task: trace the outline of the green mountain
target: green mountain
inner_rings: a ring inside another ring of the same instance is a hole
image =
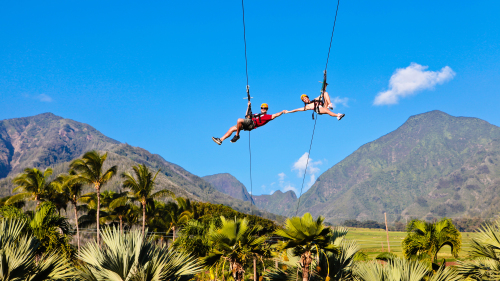
[[[295,212],[297,207],[297,200],[296,194],[292,191],[288,191],[284,193],[279,190],[270,195],[253,195],[253,201],[256,207],[262,210],[265,210],[272,213],[292,214],[292,211]],[[205,180],[213,185],[217,190],[234,198],[250,202],[251,197],[244,185],[229,173],[222,173],[209,176],[201,177]]]
[[[348,219],[366,220],[371,219],[382,221],[384,212],[388,212],[388,219],[392,221],[406,217],[430,218],[446,216],[450,217],[477,216],[490,217],[496,214],[500,203],[500,128],[480,119],[464,117],[454,117],[440,111],[433,111],[427,113],[411,116],[404,124],[394,131],[376,140],[366,144],[321,175],[316,182],[301,198],[299,213],[311,212],[314,216],[321,215],[331,222],[338,222]],[[283,209],[272,211],[285,215],[293,215],[292,211]]]
[[[179,196],[184,196],[194,200],[227,205],[241,212],[250,213],[251,209],[250,203],[235,199],[215,189],[210,183],[174,164],[167,161],[157,154],[152,154],[144,149],[119,142],[107,137],[89,125],[60,117],[50,113],[46,113],[31,117],[10,119],[0,121],[0,196],[10,195],[12,188],[11,179],[26,167],[52,167],[55,174],[67,171],[70,162],[90,150],[108,151],[107,166],[118,165],[119,173],[130,170],[133,165],[145,164],[156,170],[162,170],[157,179],[157,189],[169,189]],[[120,190],[121,177],[117,176],[105,186],[104,190]],[[253,209],[255,214],[276,220],[276,216],[267,212]]]
[[[245,186],[233,176],[228,173],[221,173],[219,174],[211,175],[202,177],[202,179],[208,182],[214,186],[217,190],[234,198],[249,202],[251,201],[251,197],[247,190]]]
[[[278,213],[287,214],[290,216],[294,216],[297,209],[297,198],[296,194],[292,191],[283,192],[278,190],[271,195],[261,195],[253,196],[254,200],[256,206],[260,209],[266,210],[273,213]]]

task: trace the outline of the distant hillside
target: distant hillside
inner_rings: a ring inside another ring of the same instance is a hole
[[[412,217],[473,216],[477,215],[490,217],[498,212],[500,205],[500,128],[480,119],[464,117],[453,117],[439,110],[412,116],[398,129],[372,142],[366,144],[321,175],[316,182],[302,197],[299,214],[310,212],[315,216],[322,215],[332,222],[338,222],[347,219],[367,220],[365,219],[383,220],[383,212],[388,212],[390,220],[396,220],[399,216]],[[292,216],[292,211],[276,213]]]
[[[288,191],[284,193],[278,190],[271,195],[263,195],[253,196],[255,204],[259,209],[263,209],[273,213],[280,214],[288,214],[294,217],[297,206],[297,202],[298,200],[295,193],[292,191]]]
[[[86,151],[92,150],[109,151],[107,166],[118,165],[120,173],[139,163],[147,165],[154,169],[161,169],[161,173],[158,178],[158,188],[168,188],[178,195],[185,196],[194,200],[227,205],[235,209],[246,213],[250,212],[250,203],[238,200],[218,191],[209,183],[185,170],[181,167],[167,161],[157,154],[152,154],[144,149],[124,144],[107,137],[89,125],[60,117],[50,113],[46,113],[31,117],[10,119],[0,121],[0,196],[10,195],[12,189],[11,178],[26,167],[37,167],[44,168],[50,166],[54,168],[54,174],[67,171],[70,161],[81,156]],[[104,189],[119,190],[121,178],[115,177]],[[255,214],[276,220],[275,215],[262,211],[254,210]]]
[[[255,206],[260,209],[277,214],[291,214],[290,211],[293,210],[295,211],[297,206],[297,200],[296,194],[292,191],[288,191],[284,193],[279,190],[270,195],[254,195],[253,198]],[[222,173],[209,176],[201,177],[205,180],[213,185],[217,190],[234,198],[235,198],[250,202],[251,197],[244,185],[229,173]]]
[[[202,177],[202,179],[212,184],[217,190],[234,198],[249,202],[251,201],[251,197],[247,190],[245,186],[233,176],[228,173],[223,173],[207,176]]]

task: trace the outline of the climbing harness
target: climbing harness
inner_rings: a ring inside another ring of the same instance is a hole
[[[327,59],[326,62],[322,86],[321,93],[319,100],[324,103],[324,92],[326,91],[327,81],[327,69],[332,43],[335,26],[338,12],[339,4],[340,0],[338,0],[332,31],[331,36]],[[298,200],[295,216],[297,216],[300,204],[300,201],[302,193],[308,166],[310,154],[312,146],[315,130],[317,119],[316,104],[313,113],[313,119],[315,120],[309,149],[308,156],[306,163],[300,194]],[[314,118],[315,112],[316,114],[316,118]]]
[[[246,79],[247,83],[246,88],[247,98],[250,103],[251,97],[249,91],[250,85],[249,87],[248,78],[248,63],[247,56],[246,35],[245,19],[244,10],[244,0],[242,0],[242,5],[243,27],[244,38],[245,54],[245,59]],[[252,172],[251,153],[250,130],[249,133],[249,159],[250,163],[249,170],[250,176],[251,190],[250,194],[251,198],[251,213],[253,216],[253,206],[254,202],[253,197],[253,191]],[[249,105],[249,106],[246,118],[250,117],[250,119],[253,115],[252,114],[251,105]]]

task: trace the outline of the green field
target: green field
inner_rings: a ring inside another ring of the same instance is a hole
[[[347,239],[356,240],[361,247],[361,251],[368,255],[371,258],[375,258],[378,254],[388,251],[387,239],[385,230],[379,229],[349,228],[349,231],[347,235]],[[406,232],[389,232],[390,248],[391,252],[403,258],[401,243],[406,236]],[[465,258],[470,250],[470,239],[476,234],[465,232],[462,235],[462,248],[458,258]],[[454,260],[451,255],[449,246],[445,246],[438,255],[439,258],[444,258],[448,261]]]

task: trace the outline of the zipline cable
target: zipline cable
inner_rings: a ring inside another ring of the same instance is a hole
[[[242,8],[243,22],[243,26],[245,53],[245,62],[246,78],[247,84],[246,89],[248,101],[250,102],[251,97],[250,96],[249,91],[248,64],[247,55],[246,34],[245,18],[244,7],[244,0],[242,0]],[[253,203],[254,205],[253,196],[253,190],[252,173],[251,152],[250,131],[249,132],[249,157],[250,163],[249,170],[250,176],[251,190],[250,194],[251,198],[251,213],[253,216]],[[250,119],[252,115],[251,106],[250,107],[250,112],[249,110],[250,117]]]
[[[300,201],[303,190],[306,175],[307,171],[308,163],[310,158],[310,154],[312,146],[315,130],[316,123],[318,118],[317,117],[318,113],[316,112],[315,114],[316,118],[314,118],[315,121],[312,134],[309,151],[307,156],[306,167],[305,167],[303,179],[300,194],[298,200],[295,216],[297,216],[300,204]],[[328,65],[331,48],[332,44],[333,36],[335,28],[338,11],[339,5],[340,0],[338,0],[332,31],[331,36],[328,52],[325,68],[324,73],[324,79],[322,87],[321,98],[323,97],[323,94],[326,87],[326,73]]]

